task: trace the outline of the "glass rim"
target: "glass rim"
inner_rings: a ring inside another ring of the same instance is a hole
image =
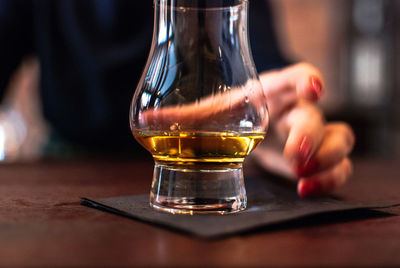
[[[239,8],[244,5],[248,4],[249,0],[230,0],[233,1],[237,1],[240,3],[224,6],[217,7],[219,6],[211,7],[195,7],[179,5],[173,6],[170,4],[169,0],[153,0],[154,6],[159,7],[161,6],[160,2],[167,2],[166,6],[174,10],[196,10],[203,11],[207,10],[212,11],[219,11],[228,10],[234,8]],[[192,0],[186,0],[187,2]],[[176,2],[173,0],[172,0],[172,1]],[[208,0],[203,0],[206,1]]]

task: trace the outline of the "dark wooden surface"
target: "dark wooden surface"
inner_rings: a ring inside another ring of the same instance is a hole
[[[144,193],[149,191],[152,173],[152,162],[116,161],[108,161],[101,160],[85,162],[47,162],[0,165],[0,266],[68,267],[73,266],[144,266],[151,267],[158,266],[183,267],[194,266],[201,267],[210,266],[239,267],[261,266],[284,267],[328,267],[353,266],[377,267],[400,266],[400,216],[366,218],[341,221],[326,221],[321,224],[304,224],[294,225],[281,229],[263,229],[250,233],[211,241],[201,240],[140,222],[124,218],[81,206],[79,196],[106,197]],[[339,193],[354,201],[400,201],[400,162],[363,160],[356,162],[354,179]],[[400,208],[394,208],[387,210],[400,215]]]

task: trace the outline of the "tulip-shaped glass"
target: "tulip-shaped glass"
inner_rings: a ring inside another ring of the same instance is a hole
[[[150,204],[153,208],[173,213],[224,213],[235,212],[245,209],[247,200],[243,177],[242,165],[246,156],[263,140],[268,122],[268,114],[265,97],[252,58],[249,45],[247,24],[248,0],[155,0],[154,31],[150,55],[132,101],[130,116],[131,129],[136,140],[151,153],[155,161],[154,175],[150,195]]]

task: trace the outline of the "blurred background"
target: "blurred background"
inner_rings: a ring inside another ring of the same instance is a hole
[[[400,156],[400,93],[400,56],[398,52],[400,48],[400,0],[270,0],[277,33],[280,45],[285,56],[296,61],[308,61],[321,70],[325,78],[326,92],[321,104],[329,120],[344,120],[351,124],[357,136],[357,142],[353,155],[359,157],[377,157],[394,158]],[[49,127],[42,118],[38,93],[39,62],[34,58],[28,58],[22,64],[9,85],[8,93],[0,109],[0,161],[30,160],[39,158],[41,150],[49,135]]]
[[[308,61],[321,70],[325,78],[327,94],[323,97],[322,106],[326,113],[329,120],[344,120],[351,124],[357,136],[357,143],[353,155],[364,157],[375,156],[393,158],[400,155],[400,85],[400,56],[398,52],[400,47],[400,1],[394,0],[277,0],[272,0],[277,31],[284,54],[290,58]]]

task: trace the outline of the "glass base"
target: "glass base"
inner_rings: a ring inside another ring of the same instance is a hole
[[[247,200],[243,177],[242,166],[237,164],[235,168],[217,167],[196,168],[191,166],[178,166],[156,163],[150,197],[150,205],[155,209],[175,214],[183,214],[212,213],[223,214],[237,212],[246,209]]]

